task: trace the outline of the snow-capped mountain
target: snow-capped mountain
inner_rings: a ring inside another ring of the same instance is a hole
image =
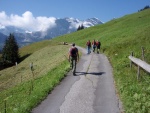
[[[102,22],[97,18],[91,18],[89,19],[85,20],[87,21],[83,21],[84,28],[85,27],[89,27],[94,26],[98,24],[102,24]]]
[[[45,39],[49,39],[62,35],[76,31],[79,26],[82,25],[86,28],[97,25],[98,24],[103,24],[100,20],[96,18],[92,18],[85,20],[82,21],[78,19],[70,18],[62,18],[64,19],[59,18],[55,20],[55,26],[53,27],[50,26],[49,28],[43,31],[31,31],[27,29],[20,28],[15,26],[3,26],[3,23],[0,23],[0,34],[1,32],[0,39],[0,45],[2,45],[4,39],[5,38],[7,38],[4,36],[9,36],[10,32],[11,34],[12,32],[17,40],[17,41],[20,46],[26,45],[26,44],[35,42],[40,41]],[[2,38],[3,40],[1,40]]]
[[[23,29],[12,26],[2,26],[4,27],[0,27],[0,33],[3,33],[5,35],[9,35],[11,33],[25,33],[25,30]]]

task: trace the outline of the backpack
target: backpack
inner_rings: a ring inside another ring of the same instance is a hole
[[[78,51],[76,47],[72,47],[74,48],[71,48],[70,53],[71,57],[77,57],[77,53]]]

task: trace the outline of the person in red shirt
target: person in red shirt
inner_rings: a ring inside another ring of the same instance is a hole
[[[91,43],[89,39],[86,44],[87,48],[87,54],[90,54],[91,52]]]

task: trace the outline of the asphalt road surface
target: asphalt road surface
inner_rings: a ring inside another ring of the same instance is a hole
[[[53,90],[51,94],[47,95],[49,96],[35,108],[32,111],[32,113],[121,113],[122,108],[121,103],[116,93],[113,77],[112,71],[113,71],[111,66],[106,56],[103,54],[92,53],[88,55],[86,49],[79,47],[78,48],[82,53],[80,60],[77,65],[76,76],[72,76],[74,75],[70,72],[68,73],[66,78]]]

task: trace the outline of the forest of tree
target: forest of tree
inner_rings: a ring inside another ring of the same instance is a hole
[[[79,28],[78,26],[77,31],[84,29],[83,23],[81,26],[79,24]]]
[[[142,9],[141,9],[137,12],[145,10],[150,8],[150,6],[148,5],[146,6]]]

